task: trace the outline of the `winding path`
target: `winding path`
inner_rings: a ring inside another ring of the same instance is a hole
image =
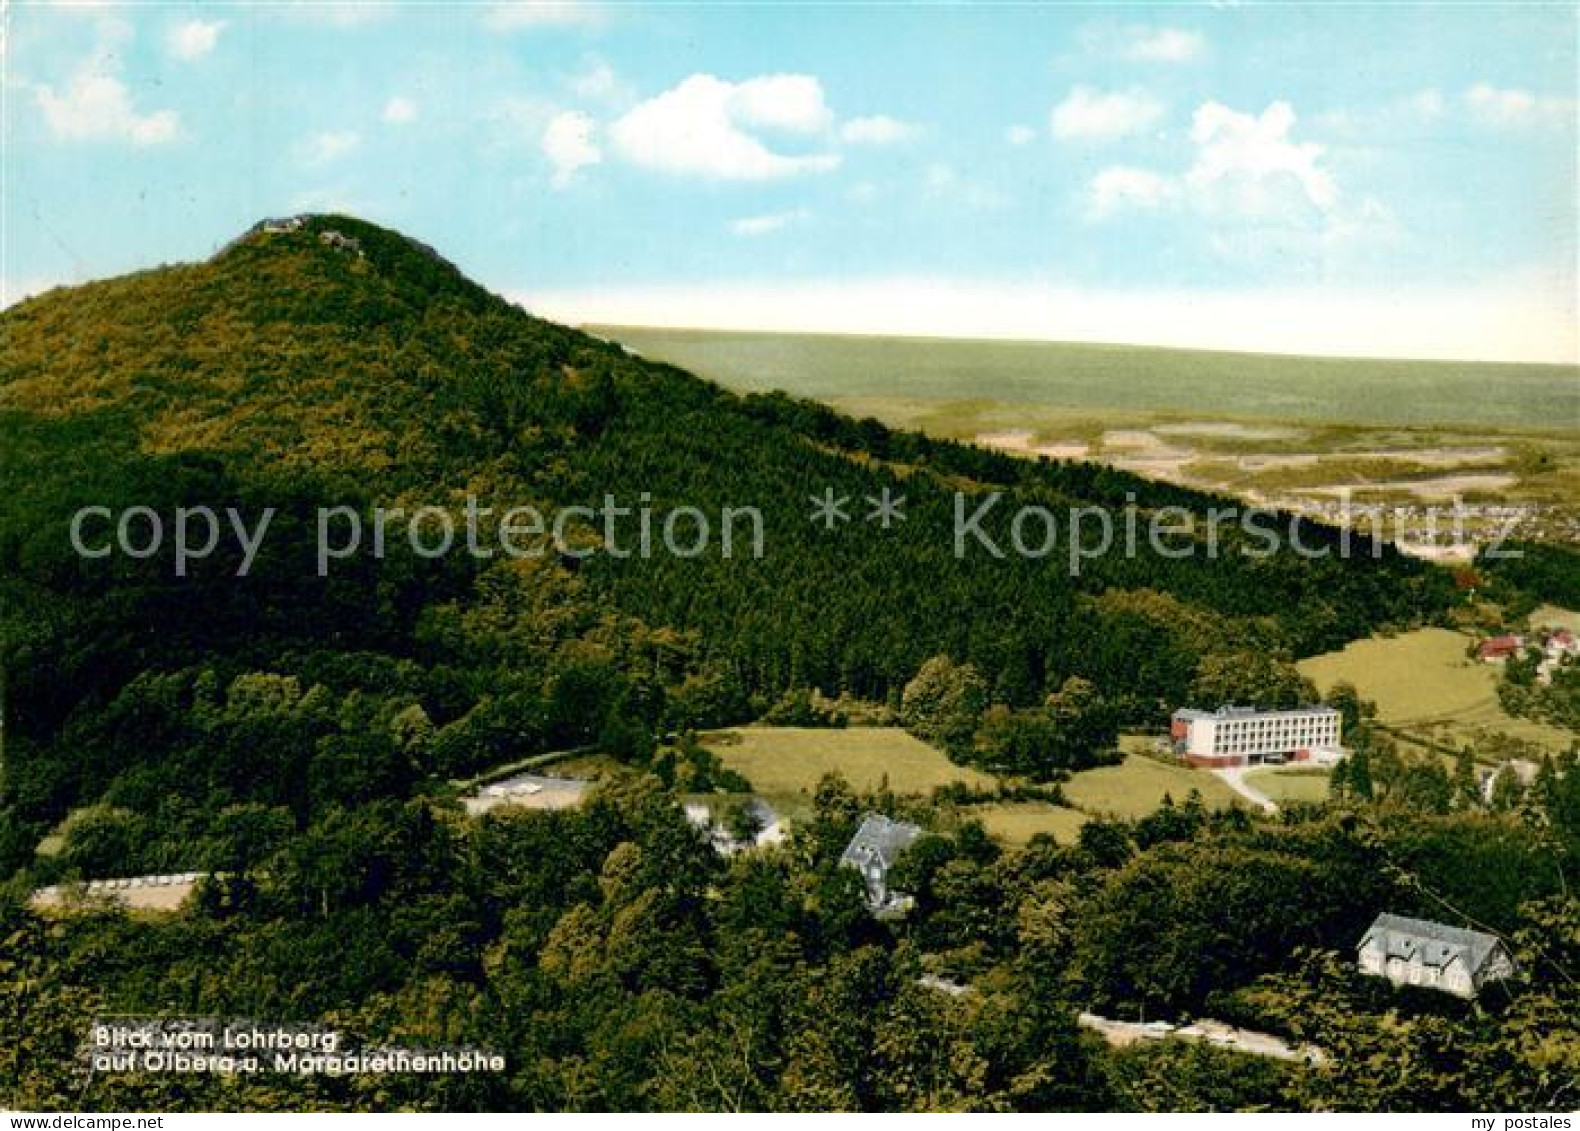
[[[1278,811],[1278,806],[1273,800],[1250,785],[1244,778],[1248,767],[1228,767],[1211,771],[1237,793],[1265,812],[1274,813]]]

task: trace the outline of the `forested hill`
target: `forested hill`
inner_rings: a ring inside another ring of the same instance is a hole
[[[1065,507],[1090,503],[1109,508],[1184,506],[1201,518],[1218,500],[1089,465],[1023,461],[899,432],[777,395],[744,397],[529,314],[476,286],[425,245],[348,216],[319,216],[254,228],[210,260],[51,292],[4,311],[0,486],[1,659],[6,675],[8,857],[74,804],[106,795],[137,808],[181,797],[207,805],[250,799],[305,806],[345,786],[299,728],[238,735],[209,724],[248,686],[311,688],[380,724],[397,714],[417,728],[389,759],[402,781],[588,740],[639,751],[655,732],[746,719],[793,687],[888,699],[934,654],[975,663],[998,701],[1033,704],[1073,674],[1091,680],[1139,722],[1182,700],[1203,670],[1248,673],[1392,624],[1432,618],[1450,599],[1441,575],[1386,548],[1375,559],[1363,544],[1351,559],[1241,553],[1250,539],[1229,527],[1210,561],[1200,524],[1191,557],[1109,553],[1071,575],[1063,542]],[[469,494],[486,507],[600,505],[608,493],[625,506],[695,507],[714,519],[714,542],[696,557],[479,559],[462,552],[425,560],[394,533],[381,560],[364,551],[314,572],[317,509],[441,506],[459,515]],[[167,535],[178,506],[278,511],[246,578],[234,537],[178,578]],[[1005,546],[1014,510],[1037,503],[1059,517],[1061,545],[1045,559],[997,558],[974,542],[958,557],[951,531],[958,490],[975,502],[1002,491],[983,528]],[[151,508],[166,519],[166,545],[153,557],[82,559],[67,541],[70,516],[86,505]],[[720,555],[718,515],[748,505],[764,513],[763,558]],[[810,498],[831,489],[854,519],[831,530],[809,521]],[[884,488],[906,497],[905,518],[884,529],[864,517]],[[1330,545],[1334,532],[1304,525],[1306,546]],[[381,747],[336,761],[385,766]]]

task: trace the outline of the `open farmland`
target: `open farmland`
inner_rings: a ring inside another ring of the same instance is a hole
[[[1363,697],[1377,703],[1379,722],[1408,735],[1450,744],[1473,743],[1479,731],[1501,733],[1558,750],[1566,748],[1577,736],[1563,729],[1510,716],[1499,704],[1496,691],[1501,669],[1467,657],[1473,638],[1447,629],[1427,628],[1391,637],[1355,641],[1340,651],[1302,660],[1297,667],[1325,693],[1338,681],[1351,682]]]
[[[1580,414],[1580,394],[1574,366],[1303,357],[1114,345],[811,334],[754,333],[629,327],[590,328],[646,356],[676,364],[731,387],[751,391],[781,390],[816,399],[895,397],[939,401],[974,400],[990,390],[993,401],[1091,411],[1190,412],[1222,419],[1296,419],[1345,425],[1489,427],[1544,430]]]
[[[1144,475],[1342,520],[1341,499],[1399,509],[1386,535],[1437,557],[1469,556],[1467,549],[1442,549],[1449,532],[1431,533],[1427,510],[1465,500],[1465,539],[1481,540],[1502,529],[1490,508],[1513,501],[1539,509],[1524,518],[1524,535],[1561,538],[1576,533],[1573,499],[1580,496],[1580,438],[1565,423],[1580,419],[1580,371],[1573,366],[1297,357],[1107,345],[601,327],[594,330],[650,357],[677,364],[744,393],[779,389],[889,424],[1034,457],[1095,460]]]

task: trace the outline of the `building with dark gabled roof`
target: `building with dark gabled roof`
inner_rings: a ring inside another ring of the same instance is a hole
[[[1358,945],[1358,966],[1363,973],[1385,977],[1396,985],[1411,985],[1439,990],[1473,999],[1485,985],[1508,977],[1515,972],[1515,963],[1501,940],[1495,935],[1384,912],[1378,915]]]
[[[888,873],[899,858],[924,833],[921,828],[913,824],[893,820],[880,814],[868,813],[840,857],[840,865],[856,868],[861,874],[866,890],[868,907],[875,913],[897,913],[909,907],[909,897],[888,888]]]

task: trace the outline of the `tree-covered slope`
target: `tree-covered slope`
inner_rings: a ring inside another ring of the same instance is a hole
[[[253,799],[314,806],[314,796],[404,791],[403,783],[366,784],[397,753],[419,779],[584,741],[639,755],[656,732],[746,718],[797,686],[892,699],[930,655],[975,663],[998,702],[1035,704],[1074,674],[1091,681],[1139,721],[1186,697],[1204,662],[1219,672],[1245,654],[1293,658],[1372,630],[1433,616],[1449,598],[1435,570],[1360,542],[1351,557],[1241,553],[1260,544],[1229,524],[1210,558],[1203,519],[1221,501],[1091,465],[1032,463],[899,432],[777,395],[744,397],[526,313],[476,286],[424,245],[350,217],[322,216],[251,231],[210,260],[47,293],[4,312],[0,386],[0,657],[6,677],[8,857],[13,863],[69,807],[119,792],[136,808],[184,798],[200,810]],[[630,506],[760,509],[765,555],[722,557],[717,540],[697,557],[423,557],[394,535],[380,559],[364,548],[317,576],[314,527],[319,508],[444,507],[459,516],[468,495],[490,508],[601,506],[607,494]],[[973,541],[959,556],[952,531],[958,491],[969,510],[1002,491],[983,527],[1007,547],[1010,515],[1024,505],[1046,506],[1062,525],[1070,506],[1102,507],[1122,533],[1125,508],[1184,507],[1196,517],[1188,557],[1114,551],[1071,572],[1063,542],[1048,558],[996,557]],[[67,540],[71,515],[88,505],[151,508],[169,521],[178,506],[278,512],[246,577],[234,539],[179,578],[170,555],[82,559]],[[246,678],[289,679],[309,701],[275,740],[248,732]],[[855,522],[830,530],[808,521],[811,495],[847,496]],[[862,517],[884,488],[906,498],[906,519],[885,530]],[[1307,546],[1333,546],[1335,532],[1301,523]],[[341,739],[373,729],[378,741],[349,751]]]

